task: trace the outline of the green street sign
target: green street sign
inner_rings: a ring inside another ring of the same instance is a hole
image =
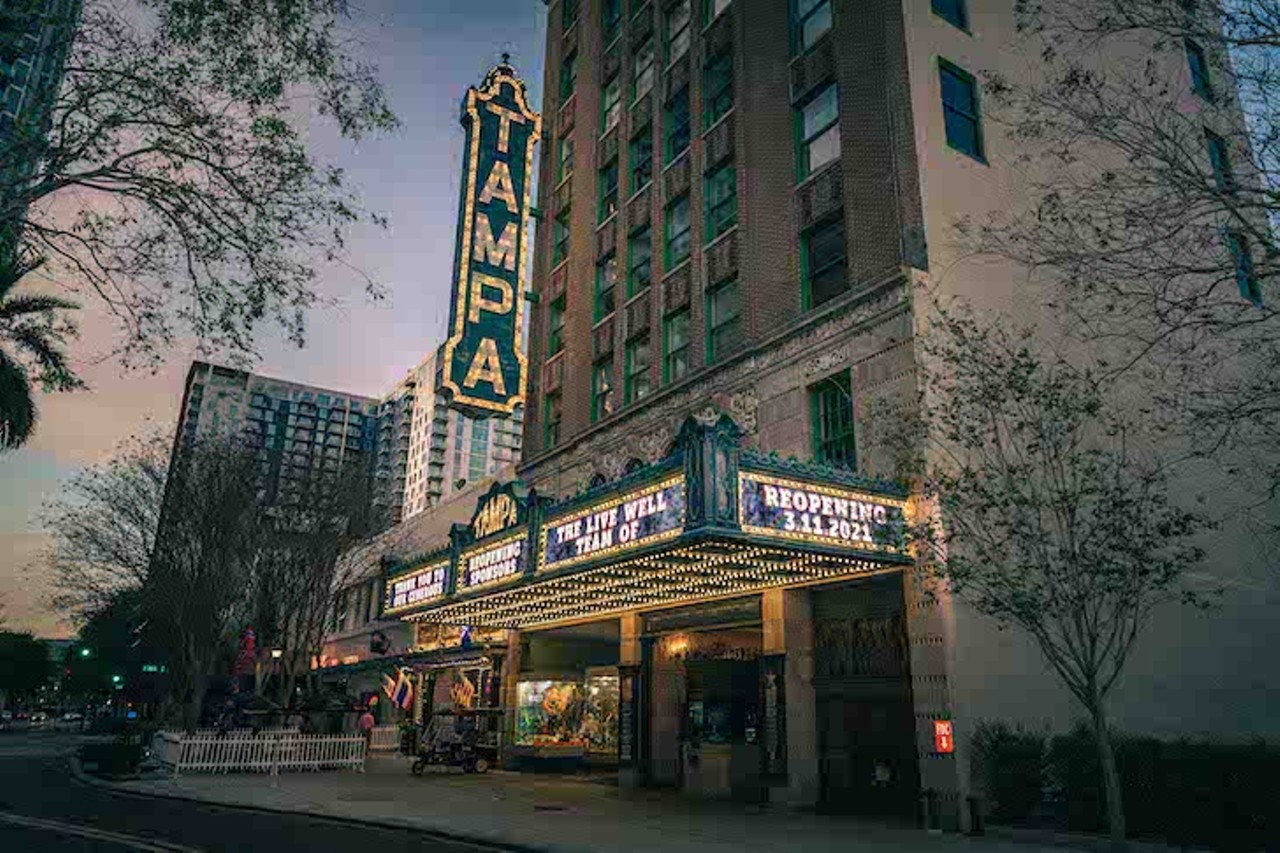
[[[510,413],[523,402],[528,368],[523,349],[522,296],[527,254],[525,221],[529,211],[534,147],[540,137],[540,117],[527,105],[525,85],[504,57],[503,62],[489,71],[480,87],[468,89],[460,119],[465,131],[464,166],[456,244],[449,337],[443,348],[442,383],[452,394],[451,406],[475,414]]]

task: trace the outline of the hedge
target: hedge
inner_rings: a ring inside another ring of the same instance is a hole
[[[1247,744],[1184,739],[1172,740],[1118,733],[1113,735],[1129,835],[1163,839],[1175,844],[1212,846],[1216,849],[1261,849],[1280,838],[1280,798],[1274,794],[1280,779],[1280,746],[1258,740]],[[988,817],[995,822],[1021,825],[1049,820],[1061,830],[1105,832],[1106,811],[1092,729],[1079,723],[1069,733],[1051,737],[990,722],[979,724],[974,740],[975,782],[984,793]]]

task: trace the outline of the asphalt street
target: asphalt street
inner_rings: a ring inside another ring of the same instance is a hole
[[[0,732],[0,851],[19,853],[50,851],[117,853],[144,851],[151,853],[191,853],[195,851],[365,851],[430,851],[434,853],[469,853],[499,849],[429,836],[419,831],[374,828],[308,816],[278,815],[189,802],[121,794],[78,781],[70,773],[68,758],[75,746],[75,737],[68,734]]]

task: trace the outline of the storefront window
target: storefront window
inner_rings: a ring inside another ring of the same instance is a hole
[[[515,744],[519,746],[544,746],[577,747],[589,752],[616,753],[618,744],[619,679],[616,671],[611,668],[604,672],[590,673],[582,680],[568,679],[521,681],[517,686],[517,712]]]

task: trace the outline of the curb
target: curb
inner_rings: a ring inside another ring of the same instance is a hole
[[[424,828],[419,825],[331,814],[323,812],[248,804],[231,803],[167,791],[142,791],[121,787],[116,783],[93,776],[84,771],[78,755],[72,754],[67,756],[71,774],[78,782],[110,791],[116,795],[155,799],[164,799],[190,802],[227,809],[274,815],[300,816],[375,829],[417,833],[443,841],[471,845],[482,849],[518,853],[549,853],[551,848],[490,839],[444,830]]]

